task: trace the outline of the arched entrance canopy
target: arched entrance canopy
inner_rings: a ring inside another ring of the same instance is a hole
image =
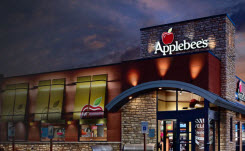
[[[196,86],[188,83],[178,81],[168,80],[159,80],[157,81],[153,81],[141,84],[138,85],[127,90],[123,92],[112,100],[111,102],[106,105],[106,107],[108,111],[115,112],[117,111],[124,105],[129,101],[128,97],[136,93],[138,93],[145,90],[158,88],[160,87],[165,88],[163,87],[172,88],[176,88],[192,92],[204,98],[209,101],[209,102],[221,107],[237,112],[244,114],[245,114],[245,105],[243,105],[239,103],[226,100],[217,95],[213,93]]]

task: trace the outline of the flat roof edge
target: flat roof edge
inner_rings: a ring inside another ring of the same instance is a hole
[[[172,57],[188,55],[196,54],[201,53],[208,53],[215,57],[216,58],[220,60],[211,50],[206,50],[202,51],[190,52],[186,53],[176,54],[169,56],[159,56],[146,58],[142,58],[131,60],[121,61],[116,63],[110,64],[105,64],[94,66],[80,67],[68,69],[58,70],[50,71],[46,72],[42,72],[30,74],[19,75],[15,76],[8,76],[2,78],[4,79],[14,78],[28,76],[32,76],[40,74],[47,74],[51,73],[60,72],[70,71],[84,69],[94,68],[110,66],[114,66],[129,62],[138,61],[148,60],[153,59]]]
[[[201,20],[204,19],[213,18],[221,16],[227,16],[233,24],[235,27],[235,24],[234,23],[228,15],[227,13],[223,13],[223,14],[214,15],[203,17],[198,18],[194,19],[190,19],[183,21],[179,21],[165,24],[155,25],[153,26],[140,28],[140,32],[141,31],[149,29],[163,26],[175,24],[188,22],[193,21]]]

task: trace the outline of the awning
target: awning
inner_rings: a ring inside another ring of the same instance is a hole
[[[61,118],[62,107],[63,103],[64,93],[65,79],[53,79],[51,85],[51,80],[41,81],[39,82],[38,89],[38,93],[35,111],[35,116],[34,120],[36,121],[45,120],[50,120],[48,121],[55,120],[60,120]]]
[[[45,81],[39,81],[38,88],[38,92],[35,108],[35,115],[34,120],[37,121],[43,120],[47,120],[48,107],[49,99],[50,88],[51,84],[51,80],[47,80]]]
[[[49,107],[48,114],[48,120],[60,120],[61,118],[62,107],[63,103],[64,93],[65,79],[55,79],[51,81],[53,82],[52,83],[50,97]]]
[[[155,89],[160,87],[175,88],[176,88],[192,92],[204,98],[209,101],[209,102],[221,107],[237,112],[244,114],[245,114],[245,105],[243,105],[239,103],[226,100],[217,95],[213,93],[196,86],[188,83],[178,81],[168,80],[160,80],[156,81],[153,81],[141,84],[140,84],[125,91],[116,97],[106,105],[106,107],[109,111],[114,112],[118,111],[119,109],[129,101],[128,97],[134,94],[136,94],[142,91],[150,89]]]
[[[74,105],[73,118],[74,120],[79,119],[98,118],[103,118],[104,116],[104,112],[105,98],[107,82],[107,75],[93,75],[95,76],[91,76],[79,77],[77,78],[76,89],[75,103]]]
[[[28,92],[28,84],[26,83],[21,83],[23,84],[19,84],[7,85],[3,93],[3,102],[2,107],[1,120],[8,121],[23,121],[25,117],[26,107],[27,98]]]

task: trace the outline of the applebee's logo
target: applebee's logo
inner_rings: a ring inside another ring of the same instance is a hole
[[[80,117],[81,119],[88,118],[96,118],[103,117],[104,115],[104,114],[103,110],[101,106],[99,106],[102,100],[102,97],[100,97],[96,99],[95,100],[93,104],[94,105],[90,105],[88,104],[82,107],[84,108],[81,109],[81,113]]]
[[[241,80],[238,82],[236,95],[235,95],[237,100],[245,101],[245,95],[242,90],[242,81]]]
[[[172,32],[172,28],[171,28],[167,31],[169,32],[163,32],[162,35],[162,42],[167,45],[167,44],[171,44],[172,43],[174,38],[174,34]]]
[[[177,40],[173,45],[172,43],[174,39],[174,34],[172,32],[172,28],[171,28],[167,31],[169,32],[163,32],[161,36],[162,40],[162,43],[166,45],[162,46],[161,45],[161,44],[158,40],[155,44],[155,49],[154,54],[157,54],[159,50],[163,55],[164,56],[168,54],[170,55],[174,52],[182,51],[192,49],[197,49],[204,48],[208,47],[208,42],[210,42],[206,39],[207,40],[202,39],[198,41],[188,42],[185,40],[184,39],[182,43],[179,43]]]

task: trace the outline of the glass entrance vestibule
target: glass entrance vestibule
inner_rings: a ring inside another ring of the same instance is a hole
[[[157,129],[158,129],[157,133],[158,151],[213,151],[218,150],[220,142],[219,139],[220,134],[219,129],[219,116],[218,107],[208,102],[208,100],[193,93],[179,89],[164,89],[160,88],[157,92],[157,110]]]

